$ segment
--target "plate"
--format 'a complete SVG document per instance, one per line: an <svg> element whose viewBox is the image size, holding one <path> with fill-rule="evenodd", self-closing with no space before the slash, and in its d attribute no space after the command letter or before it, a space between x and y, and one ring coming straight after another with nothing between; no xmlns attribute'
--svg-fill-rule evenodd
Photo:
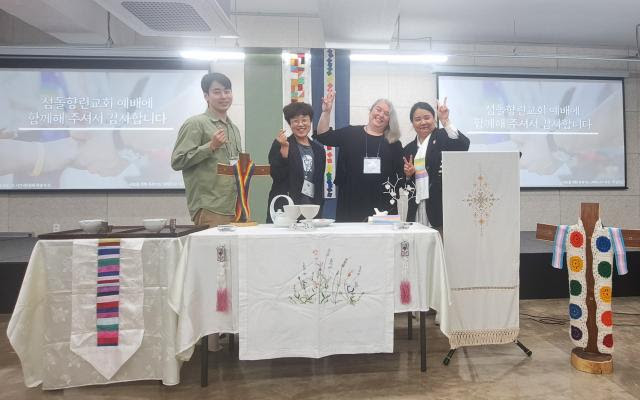
<svg viewBox="0 0 640 400"><path fill-rule="evenodd" d="M329 226L336 221L333 219L314 219L313 222L316 227L324 227Z"/></svg>

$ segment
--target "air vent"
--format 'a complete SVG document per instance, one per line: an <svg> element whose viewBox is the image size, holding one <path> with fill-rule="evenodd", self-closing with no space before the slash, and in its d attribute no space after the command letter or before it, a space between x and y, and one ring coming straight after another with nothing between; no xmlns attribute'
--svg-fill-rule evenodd
<svg viewBox="0 0 640 400"><path fill-rule="evenodd" d="M164 32L207 32L212 30L208 25L191 5L173 2L162 2L124 1L121 5L151 29Z"/></svg>
<svg viewBox="0 0 640 400"><path fill-rule="evenodd" d="M196 37L213 37L227 35L237 35L232 23L224 9L217 0L156 0L152 1L118 0L94 0L129 27L142 35L149 36Z"/></svg>

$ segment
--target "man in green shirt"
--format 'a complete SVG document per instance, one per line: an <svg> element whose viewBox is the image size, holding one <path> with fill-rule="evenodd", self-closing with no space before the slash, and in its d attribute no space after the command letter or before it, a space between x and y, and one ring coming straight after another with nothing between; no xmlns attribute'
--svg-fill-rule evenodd
<svg viewBox="0 0 640 400"><path fill-rule="evenodd" d="M231 222L234 218L237 192L234 177L217 174L217 163L234 164L238 159L241 148L240 134L237 127L226 114L233 101L231 83L228 77L220 73L208 73L202 78L201 85L208 107L204 113L189 118L181 127L172 154L171 164L173 169L182 171L186 192L188 208L193 222L198 225L208 225L212 227Z"/></svg>

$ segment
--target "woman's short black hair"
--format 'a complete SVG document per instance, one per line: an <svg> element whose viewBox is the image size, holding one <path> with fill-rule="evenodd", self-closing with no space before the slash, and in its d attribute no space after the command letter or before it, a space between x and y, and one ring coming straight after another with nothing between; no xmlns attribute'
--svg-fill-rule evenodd
<svg viewBox="0 0 640 400"><path fill-rule="evenodd" d="M413 117L416 110L421 109L425 110L431 113L434 118L435 118L435 112L431 105L425 102L416 102L412 107L410 111L410 119L411 123L413 121Z"/></svg>
<svg viewBox="0 0 640 400"><path fill-rule="evenodd" d="M208 93L211 86L213 82L217 82L225 88L223 89L231 90L232 87L230 79L225 75L221 73L214 72L204 75L201 81L201 86L203 93Z"/></svg>
<svg viewBox="0 0 640 400"><path fill-rule="evenodd" d="M308 115L311 121L313 118L313 108L308 103L300 102L292 102L284 107L283 110L284 118L290 126L290 120L298 116L303 116Z"/></svg>

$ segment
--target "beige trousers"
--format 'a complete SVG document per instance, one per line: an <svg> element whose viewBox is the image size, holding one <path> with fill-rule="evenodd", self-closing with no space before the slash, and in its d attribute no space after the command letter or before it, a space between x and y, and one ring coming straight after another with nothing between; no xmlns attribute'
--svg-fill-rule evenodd
<svg viewBox="0 0 640 400"><path fill-rule="evenodd" d="M193 218L193 222L197 225L207 225L210 227L215 227L219 225L227 224L231 223L234 219L234 215L224 215L212 212L208 210L204 209L199 209Z"/></svg>

